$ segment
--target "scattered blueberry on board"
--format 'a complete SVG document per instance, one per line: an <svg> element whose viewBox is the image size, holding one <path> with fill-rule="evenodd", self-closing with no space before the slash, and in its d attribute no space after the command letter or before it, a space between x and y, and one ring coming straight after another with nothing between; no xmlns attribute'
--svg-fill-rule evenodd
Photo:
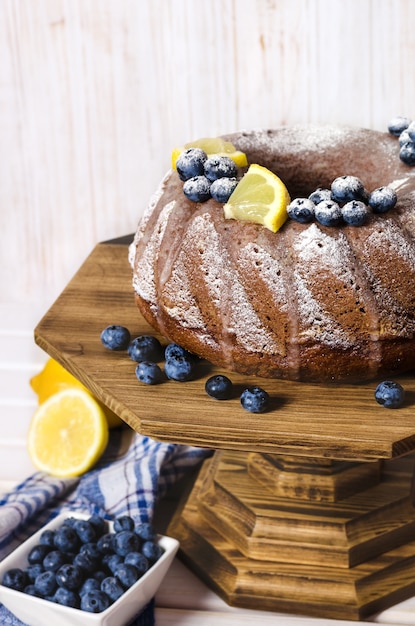
<svg viewBox="0 0 415 626"><path fill-rule="evenodd" d="M131 338L129 330L123 326L119 325L110 325L103 330L101 334L101 340L103 345L107 348L111 350L123 350L127 349Z"/></svg>
<svg viewBox="0 0 415 626"><path fill-rule="evenodd" d="M216 375L211 377L206 381L205 386L205 390L208 395L213 398L219 400L227 400L232 397L233 389L233 384L231 380L227 377L223 375Z"/></svg>
<svg viewBox="0 0 415 626"><path fill-rule="evenodd" d="M163 555L163 550L157 542L155 531L151 524L135 524L134 520L128 516L122 516L114 521L113 530L109 531L106 520L92 516L87 520L80 520L76 518L67 518L59 529L47 531L47 543L40 543L31 550L26 568L13 568L5 572L1 585L69 607L93 613L102 612L114 602L142 576ZM89 563L88 567L79 565L82 563Z"/></svg>
<svg viewBox="0 0 415 626"><path fill-rule="evenodd" d="M384 407L393 409L398 408L403 404L405 397L405 392L403 387L399 383L392 381L383 381L376 387L375 392L375 397L376 401Z"/></svg>
<svg viewBox="0 0 415 626"><path fill-rule="evenodd" d="M163 349L159 340L154 335L142 335L133 339L128 346L128 352L131 359L137 362L149 361L156 362L163 358Z"/></svg>
<svg viewBox="0 0 415 626"><path fill-rule="evenodd" d="M260 387L256 386L252 386L245 389L242 393L240 399L241 404L244 409L250 412L255 413L262 413L268 410L270 401L269 394L265 390Z"/></svg>
<svg viewBox="0 0 415 626"><path fill-rule="evenodd" d="M166 375L169 379L181 382L185 382L190 380L194 377L195 371L195 367L194 360L188 357L184 356L177 356L175 357L170 357L165 361L164 370Z"/></svg>

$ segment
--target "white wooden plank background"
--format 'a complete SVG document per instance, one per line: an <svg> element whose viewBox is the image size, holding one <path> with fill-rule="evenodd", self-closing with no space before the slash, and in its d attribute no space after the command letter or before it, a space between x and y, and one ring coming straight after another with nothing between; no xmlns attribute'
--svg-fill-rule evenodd
<svg viewBox="0 0 415 626"><path fill-rule="evenodd" d="M415 117L415 3L410 0L0 0L0 490L9 487L32 471L24 437L36 401L27 381L42 365L46 357L33 343L33 328L98 241L133 232L149 196L168 167L172 147L201 136L211 136L242 128L272 127L295 123L346 123L384 130L389 119L399 113ZM251 623L252 616L231 610L177 564L159 597L158 625ZM384 623L415 624L415 604L411 601L376 618ZM264 615L262 622L293 625L317 622L289 616ZM176 607L172 598L183 596L174 585L178 582L191 586L193 600Z"/></svg>

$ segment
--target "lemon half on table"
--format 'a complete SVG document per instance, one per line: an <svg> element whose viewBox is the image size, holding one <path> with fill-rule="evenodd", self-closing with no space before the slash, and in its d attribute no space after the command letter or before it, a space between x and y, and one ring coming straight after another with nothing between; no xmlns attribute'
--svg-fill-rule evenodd
<svg viewBox="0 0 415 626"><path fill-rule="evenodd" d="M248 170L239 182L224 207L224 218L253 222L263 225L274 233L278 231L288 218L287 207L290 202L290 195L285 185L281 179L265 167L255 164L251 164Z"/></svg>
<svg viewBox="0 0 415 626"><path fill-rule="evenodd" d="M108 426L104 412L89 392L79 387L68 387L52 395L39 406L32 417L28 433L28 452L31 459L36 468L56 477L66 478L79 476L90 469L97 461L105 450L109 436Z"/></svg>

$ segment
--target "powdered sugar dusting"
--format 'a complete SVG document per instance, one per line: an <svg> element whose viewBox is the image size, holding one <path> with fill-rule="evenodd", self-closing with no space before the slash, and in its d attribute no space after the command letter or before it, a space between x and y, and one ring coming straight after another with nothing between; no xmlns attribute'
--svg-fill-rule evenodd
<svg viewBox="0 0 415 626"><path fill-rule="evenodd" d="M409 244L408 240L404 236L399 226L395 222L383 220L382 228L373 232L367 240L367 245L376 249L382 249L385 254L388 249L393 250L394 255L403 258L410 267L411 271L415 271L415 253L413 244Z"/></svg>
<svg viewBox="0 0 415 626"><path fill-rule="evenodd" d="M299 335L300 339L310 339L314 342L320 342L333 347L347 348L352 347L352 343L346 332L332 319L328 313L324 311L314 297L307 285L307 282L297 270L294 275L298 299L298 310L301 321L299 327L300 328Z"/></svg>
<svg viewBox="0 0 415 626"><path fill-rule="evenodd" d="M275 304L283 311L287 311L288 307L286 290L284 285L283 278L279 261L271 256L266 250L255 243L250 243L241 249L238 259L238 266L242 269L244 274L249 274L254 272L259 274L266 284L273 297Z"/></svg>
<svg viewBox="0 0 415 626"><path fill-rule="evenodd" d="M134 263L137 245L141 240L147 227L150 218L155 208L162 196L165 190L167 182L171 175L171 170L169 170L161 181L157 189L151 197L150 201L145 210L140 221L138 228L134 236L134 241L129 245L128 257L131 267L133 267Z"/></svg>
<svg viewBox="0 0 415 626"><path fill-rule="evenodd" d="M142 299L147 301L153 311L157 310L157 295L154 271L161 243L163 239L170 214L176 205L176 201L171 201L162 210L158 218L156 226L141 257L137 260L136 269L133 280L133 286L136 292Z"/></svg>
<svg viewBox="0 0 415 626"><path fill-rule="evenodd" d="M356 288L356 278L349 268L353 266L351 259L351 253L346 237L340 232L337 237L332 237L323 232L316 224L313 224L299 235L292 245L298 253L298 262L295 273L296 286L298 297L298 308L300 316L300 328L307 328L301 334L316 339L326 344L344 348L352 346L352 342L347 333L330 315L314 297L308 281L317 272L329 272L339 281L347 285L347 288Z"/></svg>

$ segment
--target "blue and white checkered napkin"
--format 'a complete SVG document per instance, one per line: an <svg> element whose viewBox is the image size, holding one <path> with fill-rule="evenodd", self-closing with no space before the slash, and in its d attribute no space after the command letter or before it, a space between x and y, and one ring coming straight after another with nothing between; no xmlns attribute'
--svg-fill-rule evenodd
<svg viewBox="0 0 415 626"><path fill-rule="evenodd" d="M162 497L173 484L210 454L208 450L179 445L160 443L137 434L127 428L112 430L107 448L98 465L79 479L57 479L41 473L36 473L17 486L15 490L0 500L0 561L32 534L58 514L68 512L81 511L92 514L98 514L108 519L128 514L138 522L152 521L156 500ZM136 626L149 626L154 623L153 602L146 609L132 624ZM22 622L16 618L0 604L0 624L10 626L22 626Z"/></svg>

